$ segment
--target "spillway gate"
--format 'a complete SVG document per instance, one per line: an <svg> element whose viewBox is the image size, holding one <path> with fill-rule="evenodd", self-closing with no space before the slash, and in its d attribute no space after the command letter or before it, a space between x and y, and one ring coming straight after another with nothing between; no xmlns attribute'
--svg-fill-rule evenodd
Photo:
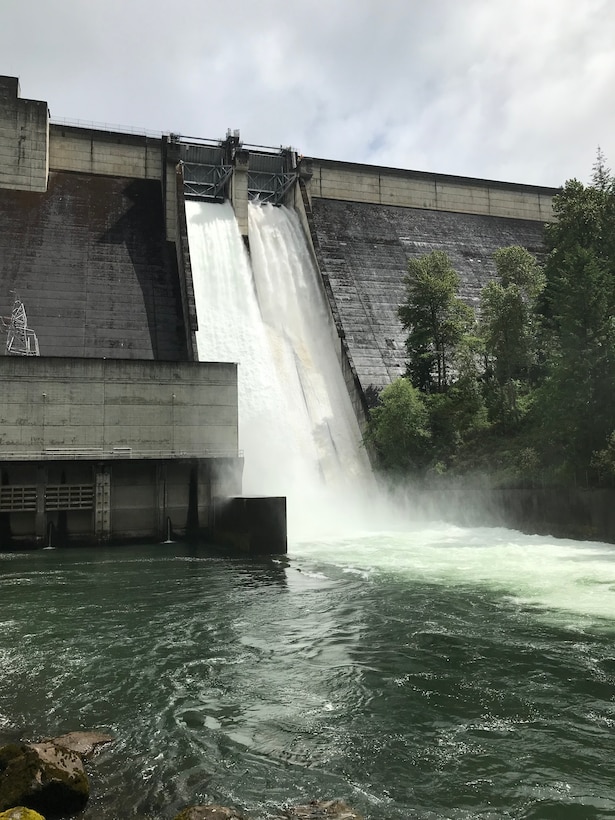
<svg viewBox="0 0 615 820"><path fill-rule="evenodd" d="M180 155L183 168L184 184L184 193L187 198L218 202L233 198L233 175L246 173L247 200L281 205L297 179L297 154L290 148L272 148L265 146L244 145L240 140L238 131L228 131L226 139L218 141L194 141L190 138L180 138Z"/></svg>

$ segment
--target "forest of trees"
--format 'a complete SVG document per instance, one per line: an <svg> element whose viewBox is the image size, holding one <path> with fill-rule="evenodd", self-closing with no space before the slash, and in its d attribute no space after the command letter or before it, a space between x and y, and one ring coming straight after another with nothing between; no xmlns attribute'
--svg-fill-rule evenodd
<svg viewBox="0 0 615 820"><path fill-rule="evenodd" d="M383 390L367 424L366 441L376 454L383 470L426 480L481 474L500 487L563 486L607 486L615 484L615 182L599 150L589 186L571 179L554 199L555 221L546 226L544 262L540 264L526 249L515 246L500 249L493 255L497 277L483 288L477 314L458 297L459 278L445 253L437 251L410 261L406 281L406 297L398 312L406 334L406 374Z"/></svg>

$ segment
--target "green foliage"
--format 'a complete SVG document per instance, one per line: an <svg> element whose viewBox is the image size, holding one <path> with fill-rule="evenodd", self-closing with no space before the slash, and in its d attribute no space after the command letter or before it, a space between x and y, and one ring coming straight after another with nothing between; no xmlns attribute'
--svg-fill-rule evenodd
<svg viewBox="0 0 615 820"><path fill-rule="evenodd" d="M546 266L547 283L544 311L552 336L548 377L540 391L538 406L542 428L552 445L551 459L563 458L572 472L585 471L591 466L593 452L603 449L612 428L612 409L615 399L615 187L599 154L592 185L586 187L576 180L569 181L553 203L558 220L546 230L549 255Z"/></svg>
<svg viewBox="0 0 615 820"><path fill-rule="evenodd" d="M596 160L592 168L592 187L598 190L603 191L607 190L612 183L612 177L610 169L606 165L606 159L600 147L598 145Z"/></svg>
<svg viewBox="0 0 615 820"><path fill-rule="evenodd" d="M499 282L491 281L484 287L481 297L481 331L485 347L485 352L492 367L497 382L502 385L527 373L529 362L529 354L527 340L528 310L518 286L514 284L504 285Z"/></svg>
<svg viewBox="0 0 615 820"><path fill-rule="evenodd" d="M450 461L452 455L470 433L484 427L487 422L485 404L478 380L469 374L457 380L446 393L435 393L425 396L425 402L429 412L429 425L432 436L432 448L431 457L443 463Z"/></svg>
<svg viewBox="0 0 615 820"><path fill-rule="evenodd" d="M481 294L481 335L484 343L487 369L487 381L486 390L493 420L507 423L520 421L519 397L529 389L531 378L539 357L538 332L535 304L545 285L545 277L535 258L526 249L516 246L496 250L494 259L500 280L488 283ZM494 384L487 383L492 377Z"/></svg>
<svg viewBox="0 0 615 820"><path fill-rule="evenodd" d="M472 310L457 297L459 278L446 253L439 251L409 261L409 273L405 280L407 295L405 302L399 307L399 316L403 326L408 332L406 347L408 355L407 374L414 386L424 392L445 391L454 375L454 365L459 346L472 327L474 316Z"/></svg>
<svg viewBox="0 0 615 820"><path fill-rule="evenodd" d="M399 378L384 389L380 395L380 404L371 411L365 438L366 442L374 446L379 456L382 465L386 470L413 474L421 471L427 462L431 434L428 425L428 413L420 392L405 378Z"/></svg>
<svg viewBox="0 0 615 820"><path fill-rule="evenodd" d="M615 430L607 438L606 446L593 454L591 464L592 469L596 471L600 482L612 486L615 482Z"/></svg>
<svg viewBox="0 0 615 820"><path fill-rule="evenodd" d="M518 246L509 246L496 251L493 256L500 281L504 288L514 285L518 288L525 302L529 302L541 293L545 285L545 276L535 257L525 248Z"/></svg>

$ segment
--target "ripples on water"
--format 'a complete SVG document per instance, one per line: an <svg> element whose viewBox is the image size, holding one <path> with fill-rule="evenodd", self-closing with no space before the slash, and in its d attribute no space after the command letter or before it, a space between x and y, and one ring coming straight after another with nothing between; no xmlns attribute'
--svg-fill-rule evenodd
<svg viewBox="0 0 615 820"><path fill-rule="evenodd" d="M422 543L399 535L296 546L287 564L219 560L178 545L0 555L0 669L0 738L34 738L87 728L110 729L118 738L90 767L93 796L83 818L170 818L185 804L213 801L234 804L256 817L266 817L286 802L342 796L374 820L410 818L593 818L615 816L611 763L615 725L615 649L613 645L615 565L610 547L518 538L515 532L444 531ZM594 603L588 614L572 600L579 595Z"/></svg>

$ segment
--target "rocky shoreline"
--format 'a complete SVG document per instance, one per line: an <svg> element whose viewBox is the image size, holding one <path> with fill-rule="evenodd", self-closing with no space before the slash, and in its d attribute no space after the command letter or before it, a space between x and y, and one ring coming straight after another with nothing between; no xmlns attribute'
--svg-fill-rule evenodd
<svg viewBox="0 0 615 820"><path fill-rule="evenodd" d="M76 815L86 807L90 794L90 786L84 764L92 758L100 748L115 741L112 736L104 733L76 731L54 738L47 738L35 743L11 743L0 747L0 820L58 820ZM341 800L315 801L308 804L292 806L283 809L281 814L269 820L363 820L362 816ZM171 820L258 820L240 812L235 808L213 804L186 806Z"/></svg>

